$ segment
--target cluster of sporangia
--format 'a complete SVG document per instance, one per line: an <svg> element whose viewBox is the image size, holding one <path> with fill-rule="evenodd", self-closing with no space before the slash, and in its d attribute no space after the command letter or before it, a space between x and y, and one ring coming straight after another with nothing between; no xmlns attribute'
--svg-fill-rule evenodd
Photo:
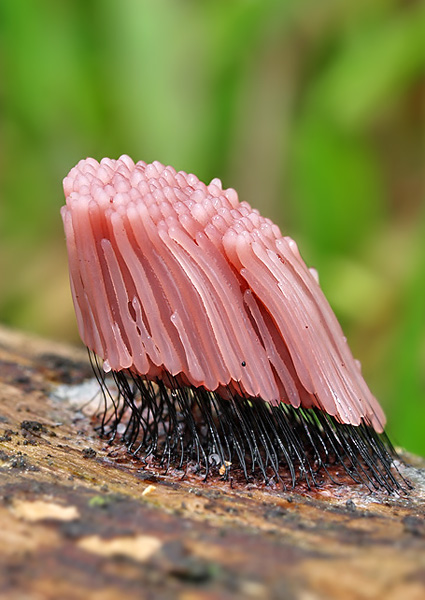
<svg viewBox="0 0 425 600"><path fill-rule="evenodd" d="M102 423L105 434L114 435L121 422L122 437L131 452L158 465L217 472L224 476L242 471L247 478L260 473L265 480L320 482L326 473L333 478L338 470L355 480L391 490L400 485L392 467L392 450L383 433L385 415L362 378L359 363L354 360L338 323L319 286L315 272L306 267L292 238L282 236L278 227L245 202L240 202L234 189L223 189L217 178L207 186L195 177L156 162L148 164L123 156L117 160L81 160L64 180L66 203L62 210L68 249L71 287L81 338L93 354L93 362L106 396L110 397ZM115 393L105 389L108 371L114 380Z"/></svg>

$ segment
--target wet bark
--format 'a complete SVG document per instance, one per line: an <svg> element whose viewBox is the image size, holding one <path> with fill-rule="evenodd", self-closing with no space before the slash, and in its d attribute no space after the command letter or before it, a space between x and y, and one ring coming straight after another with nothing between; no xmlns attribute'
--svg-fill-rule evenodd
<svg viewBox="0 0 425 600"><path fill-rule="evenodd" d="M296 490L212 479L206 482L194 475L183 478L179 472L160 473L129 457L120 446L99 438L92 426L97 400L87 407L82 404L96 392L96 386L86 382L93 377L84 351L0 329L0 597L14 599L154 598L209 599L243 598L413 599L425 597L425 462L420 458L404 456L414 466L402 467L402 474L411 480L415 488L407 495L372 494L360 485L332 486L311 490L304 488Z"/></svg>

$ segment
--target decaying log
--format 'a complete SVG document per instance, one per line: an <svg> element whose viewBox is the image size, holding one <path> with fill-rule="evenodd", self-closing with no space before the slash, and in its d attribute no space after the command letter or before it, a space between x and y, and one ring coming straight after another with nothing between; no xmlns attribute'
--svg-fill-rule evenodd
<svg viewBox="0 0 425 600"><path fill-rule="evenodd" d="M284 490L257 484L232 485L228 482L154 472L97 436L88 410L73 400L73 390L90 395L97 388L82 383L93 378L85 352L0 329L0 598L15 600L152 598L209 599L243 598L310 599L421 599L425 597L425 462L416 457L403 457L414 466L400 468L416 487L407 495L372 494L362 486L327 486L323 489Z"/></svg>

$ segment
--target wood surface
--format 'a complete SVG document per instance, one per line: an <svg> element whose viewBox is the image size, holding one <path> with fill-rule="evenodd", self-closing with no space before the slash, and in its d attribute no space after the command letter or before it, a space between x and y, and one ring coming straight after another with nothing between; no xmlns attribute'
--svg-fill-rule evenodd
<svg viewBox="0 0 425 600"><path fill-rule="evenodd" d="M315 490L270 488L260 484L240 484L190 477L147 470L142 463L127 456L119 445L109 445L94 432L91 405L84 405L84 398L96 393L85 350L75 349L0 328L0 598L7 600L159 599L204 600L235 598L258 599L424 600L425 596L425 463L419 458L403 456L412 466L400 468L415 486L409 495L372 494L360 485L330 486Z"/></svg>

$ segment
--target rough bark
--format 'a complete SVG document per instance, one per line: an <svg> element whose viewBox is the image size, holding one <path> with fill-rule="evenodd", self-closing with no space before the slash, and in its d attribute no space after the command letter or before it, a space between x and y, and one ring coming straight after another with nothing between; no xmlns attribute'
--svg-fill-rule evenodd
<svg viewBox="0 0 425 600"><path fill-rule="evenodd" d="M95 388L80 385L92 377L84 351L0 329L0 598L19 600L147 598L213 599L242 598L311 599L421 599L425 597L425 463L419 458L403 456L413 465L401 469L416 487L407 495L372 494L361 485L326 486L322 489L284 490L267 486L199 479L172 472L165 474L145 469L141 463L127 456L118 445L109 445L95 434L91 417L94 408L81 407L81 395ZM75 389L80 405L71 399Z"/></svg>

